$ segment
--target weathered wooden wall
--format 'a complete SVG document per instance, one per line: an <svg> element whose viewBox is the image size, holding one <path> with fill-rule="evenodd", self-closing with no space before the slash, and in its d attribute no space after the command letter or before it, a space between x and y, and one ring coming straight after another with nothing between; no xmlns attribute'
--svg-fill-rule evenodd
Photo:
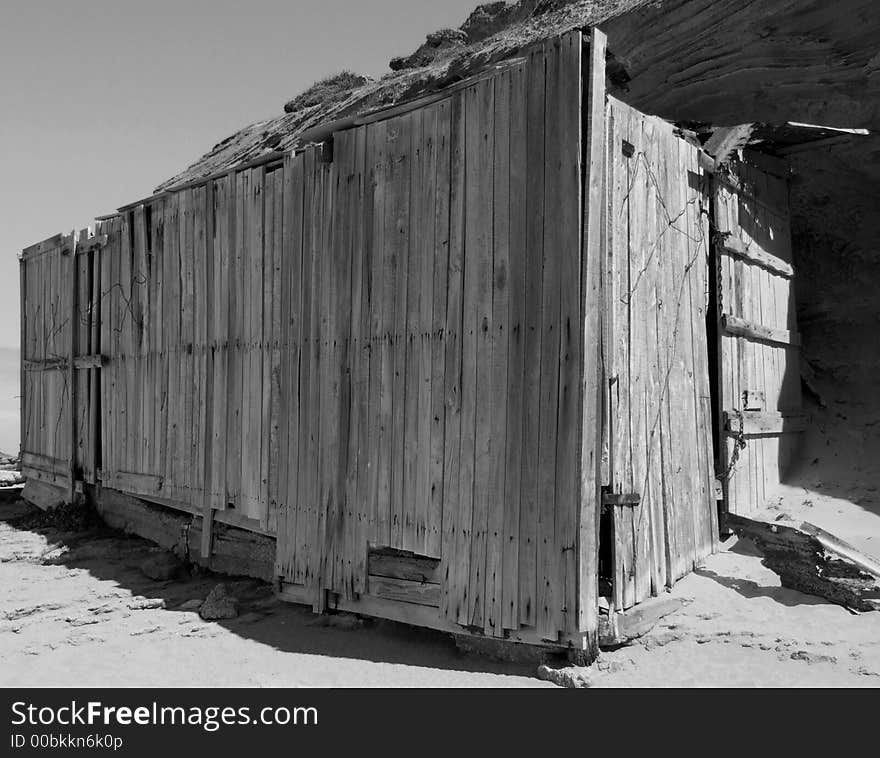
<svg viewBox="0 0 880 758"><path fill-rule="evenodd" d="M643 114L609 97L607 180L608 202L606 312L606 372L609 394L608 419L608 456L612 492L639 495L639 502L614 505L614 605L625 609L671 585L713 550L718 535L713 483L712 419L707 350L708 264L708 197L704 197L697 149L676 136L670 123Z"/></svg>
<svg viewBox="0 0 880 758"><path fill-rule="evenodd" d="M241 519L264 528L274 528L278 485L277 442L280 366L281 171L260 166L177 192L120 214L97 228L109 238L102 259L103 302L102 343L105 357L102 400L103 480L106 486L188 508L234 511Z"/></svg>
<svg viewBox="0 0 880 758"><path fill-rule="evenodd" d="M24 250L21 262L22 276L22 369L24 401L22 405L22 463L25 474L67 487L71 446L69 385L66 363L70 353L71 308L71 290L64 284L69 281L70 255L61 255L64 248L70 249L70 237L56 236Z"/></svg>
<svg viewBox="0 0 880 758"><path fill-rule="evenodd" d="M279 573L293 583L350 597L371 592L367 563L367 543L439 559L441 586L433 601L447 620L498 636L522 626L534 628L547 640L576 629L577 571L575 560L579 506L581 323L581 34L546 44L526 59L425 108L335 135L333 164L321 164L312 151L285 160L285 257L288 300L282 303L282 323L289 324L282 392L287 432L280 435L289 488L279 520Z"/></svg>
<svg viewBox="0 0 880 758"><path fill-rule="evenodd" d="M64 488L68 497L74 479L95 483L98 463L98 423L96 398L99 388L99 355L100 287L97 265L101 242L83 233L59 235L25 249L21 258L22 345L22 464L27 475Z"/></svg>

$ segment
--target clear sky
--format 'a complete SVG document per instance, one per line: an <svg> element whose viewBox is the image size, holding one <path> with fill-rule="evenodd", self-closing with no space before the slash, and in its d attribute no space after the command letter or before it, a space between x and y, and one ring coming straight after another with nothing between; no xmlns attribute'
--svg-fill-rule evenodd
<svg viewBox="0 0 880 758"><path fill-rule="evenodd" d="M155 187L242 126L283 112L283 103L321 77L346 68L376 76L386 72L391 57L412 52L431 30L460 25L479 0L237 0L4 0L0 28L0 216L6 248L0 259L0 348L19 346L18 254L23 247L60 232L91 225L95 217L150 194Z"/></svg>

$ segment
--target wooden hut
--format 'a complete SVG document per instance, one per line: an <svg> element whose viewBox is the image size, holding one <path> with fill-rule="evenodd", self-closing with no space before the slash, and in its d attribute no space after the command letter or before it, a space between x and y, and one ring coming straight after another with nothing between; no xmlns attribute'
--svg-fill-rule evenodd
<svg viewBox="0 0 880 758"><path fill-rule="evenodd" d="M596 654L600 624L668 588L716 548L718 492L744 435L759 434L766 444L747 447L747 472L721 488L740 509L778 474L779 445L772 442L785 423L786 358L796 344L785 242L783 181L752 167L712 188L705 154L667 122L641 113L605 93L605 35L574 31L425 98L329 126L306 149L271 156L125 207L82 234L56 236L22 253L22 460L33 499L73 499L80 492L134 531L154 537L171 514L187 521L182 550L211 566L238 543L237 569L276 580L282 597L323 610L341 609L464 634L567 648L579 659ZM713 212L721 234L709 240Z"/></svg>

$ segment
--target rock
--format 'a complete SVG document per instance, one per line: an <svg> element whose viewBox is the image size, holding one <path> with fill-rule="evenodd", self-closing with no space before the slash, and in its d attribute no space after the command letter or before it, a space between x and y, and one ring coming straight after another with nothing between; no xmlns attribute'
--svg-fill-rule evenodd
<svg viewBox="0 0 880 758"><path fill-rule="evenodd" d="M480 5L475 8L460 28L469 41L477 41L487 38L506 26L515 11L515 6L510 6L503 0Z"/></svg>
<svg viewBox="0 0 880 758"><path fill-rule="evenodd" d="M158 581L167 581L175 578L181 574L185 566L183 562L171 553L162 551L152 555L143 561L140 565L141 572L151 579Z"/></svg>
<svg viewBox="0 0 880 758"><path fill-rule="evenodd" d="M438 48L462 45L467 42L467 34L463 31L458 29L444 28L427 35L426 44L433 48Z"/></svg>
<svg viewBox="0 0 880 758"><path fill-rule="evenodd" d="M203 606L203 601L199 599L195 598L185 602L179 606L176 610L183 611L197 611Z"/></svg>
<svg viewBox="0 0 880 758"><path fill-rule="evenodd" d="M237 609L237 604L236 599L228 595L225 584L221 583L213 588L199 609L199 614L202 619L207 620L218 620L235 618L238 614Z"/></svg>
<svg viewBox="0 0 880 758"><path fill-rule="evenodd" d="M545 681L549 681L559 686L570 688L588 688L592 685L589 676L589 669L585 667L569 667L558 669L554 669L544 664L538 666L537 673L538 678Z"/></svg>

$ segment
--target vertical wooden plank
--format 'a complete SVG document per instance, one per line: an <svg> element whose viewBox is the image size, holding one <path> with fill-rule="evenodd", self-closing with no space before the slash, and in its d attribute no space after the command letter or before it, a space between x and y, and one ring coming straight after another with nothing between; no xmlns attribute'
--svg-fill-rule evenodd
<svg viewBox="0 0 880 758"><path fill-rule="evenodd" d="M242 472L243 480L247 474L248 488L247 513L250 517L264 521L264 501L262 497L263 453L264 436L263 431L264 409L263 345L262 332L264 303L263 292L263 272L265 257L264 245L265 167L259 167L251 170L251 186L253 200L249 210L250 251L249 340L249 365L250 369L248 430L246 436L248 454L245 458L249 470Z"/></svg>
<svg viewBox="0 0 880 758"><path fill-rule="evenodd" d="M315 340L318 345L317 375L318 383L315 388L321 413L316 420L318 433L314 520L313 535L310 556L313 593L313 612L323 612L326 598L323 567L328 550L328 531L327 516L328 506L335 507L335 492L333 491L337 445L338 413L338 376L335 371L334 354L336 341L333 285L332 276L335 263L333 259L335 230L333 223L334 199L334 171L330 165L320 162L315 169L320 178L321 188L319 212L320 225L316 248L319 266L319 282L316 288L317 326Z"/></svg>
<svg viewBox="0 0 880 758"><path fill-rule="evenodd" d="M583 410L579 434L581 439L579 497L577 521L578 536L577 547L578 581L576 631L586 633L583 642L583 651L591 658L598 652L598 573L600 494L602 480L600 475L602 434L601 400L603 375L601 361L601 316L605 306L602 289L603 243L602 221L606 196L605 179L606 141L605 64L606 36L594 28L591 32L583 116L586 132L584 163L584 197L582 262L583 282L581 291L583 330L579 335L583 349L583 369L580 401Z"/></svg>
<svg viewBox="0 0 880 758"><path fill-rule="evenodd" d="M485 626L486 600L487 540L493 447L491 434L493 406L492 389L492 335L494 328L492 317L493 234L494 82L490 79L477 85L474 150L469 150L468 162L476 172L468 187L474 194L466 221L466 282L469 268L474 280L475 296L471 327L475 333L476 383L474 389L474 419L473 506L470 545L470 585L468 595L468 616L470 624L477 627Z"/></svg>
<svg viewBox="0 0 880 758"><path fill-rule="evenodd" d="M391 408L390 427L390 489L389 493L391 534L389 543L395 547L404 547L404 516L403 489L405 457L406 362L406 329L408 309L408 270L411 185L410 167L412 162L410 151L414 114L410 113L395 119L389 126L391 165L391 181L389 187L395 194L386 200L386 243L389 247L392 283L391 297L394 304L393 320L389 332L391 339L391 395L389 399Z"/></svg>
<svg viewBox="0 0 880 758"><path fill-rule="evenodd" d="M633 164L633 155L627 156L626 144L632 145L630 110L617 100L612 99L609 115L609 162L612 167L610 238L609 242L614 273L611 293L615 341L614 350L614 382L612 388L614 439L612 471L612 486L614 492L633 492L631 412L632 361L631 352L632 313L631 276L630 188L636 180L636 170ZM632 509L615 507L613 514L614 538L614 605L617 610L625 607L626 586L631 582L630 575L632 556Z"/></svg>
<svg viewBox="0 0 880 758"><path fill-rule="evenodd" d="M409 144L405 147L409 172L408 182L410 201L408 216L408 245L406 249L406 307L402 324L400 349L404 352L404 374L402 386L404 395L401 458L402 493L401 508L401 548L414 551L417 542L417 502L422 495L417 489L419 470L419 432L421 344L421 304L423 293L421 278L424 265L426 239L424 202L427 191L421 177L426 148L423 132L424 111L418 110L409 115Z"/></svg>
<svg viewBox="0 0 880 758"><path fill-rule="evenodd" d="M644 119L645 159L649 177L647 222L649 245L647 256L647 278L651 308L646 314L646 347L649 357L648 391L645 396L646 432L644 443L646 451L645 493L642 497L643 534L640 543L640 559L642 563L638 596L642 600L660 591L665 581L664 565L665 553L664 525L662 516L663 493L662 422L667 399L672 395L671 373L669 364L670 352L667 318L669 312L677 312L677 298L667 288L670 259L667 243L669 236L668 196L665 181L665 167L668 160L665 123L648 116Z"/></svg>
<svg viewBox="0 0 880 758"><path fill-rule="evenodd" d="M24 361L29 358L27 334L28 336L28 327L31 323L30 300L28 289L27 269L28 261L24 256L19 256L19 287L20 305L19 309L20 327L20 334L19 349L20 355L19 378L20 405L19 414L20 443L19 448L19 458L23 458L24 451L28 450L29 415L32 402L30 395L31 390L24 367Z"/></svg>
<svg viewBox="0 0 880 758"><path fill-rule="evenodd" d="M444 486L445 428L446 407L445 402L445 355L448 336L445 331L450 275L449 267L452 133L452 98L438 103L433 182L435 189L434 220L433 287L431 334L431 377L429 497L425 554L442 559L445 533L443 519L446 494Z"/></svg>
<svg viewBox="0 0 880 758"><path fill-rule="evenodd" d="M132 470L139 473L146 473L150 437L147 426L147 393L145 364L146 360L146 336L149 330L149 280L147 268L147 249L145 209L143 205L139 205L133 211L132 280L132 291L131 314L133 341L132 345L134 376L134 400L133 419L136 429L134 457Z"/></svg>
<svg viewBox="0 0 880 758"><path fill-rule="evenodd" d="M376 506L377 510L376 527L378 544L393 545L399 533L394 520L392 495L394 364L395 342L394 337L395 311L406 305L397 293L399 255L394 255L399 248L396 216L400 202L397 175L401 169L395 143L401 139L399 123L384 123L379 135L383 139L386 165L383 176L382 219L383 228L381 249L383 254L380 269L383 304L379 329L381 364L381 386L379 404L379 420L377 487Z"/></svg>
<svg viewBox="0 0 880 758"><path fill-rule="evenodd" d="M351 306L348 316L350 336L348 349L350 370L349 431L345 499L346 516L343 555L343 576L342 593L348 599L365 590L367 566L367 542L364 500L365 463L368 452L367 419L369 384L369 354L366 349L368 335L367 326L369 315L368 286L370 263L369 237L372 228L365 223L372 210L366 187L369 180L366 174L366 127L359 127L353 135L352 156L347 212L351 229L348 253L351 259Z"/></svg>
<svg viewBox="0 0 880 758"><path fill-rule="evenodd" d="M240 300L241 335L240 350L241 371L239 448L240 454L236 464L239 469L239 497L235 506L242 514L253 517L254 513L252 499L254 480L254 458L259 456L259 449L255 450L254 428L255 420L254 403L259 400L254 385L254 319L257 306L254 300L258 293L253 281L255 270L257 227L262 225L262 213L257 220L255 209L257 200L257 185L261 180L261 175L251 170L246 170L241 173L247 177L240 202L242 227L241 237Z"/></svg>
<svg viewBox="0 0 880 758"><path fill-rule="evenodd" d="M305 529L300 531L300 550L303 562L303 584L317 588L322 550L319 513L321 509L320 496L320 461L322 421L323 415L327 410L320 404L323 397L321 380L323 363L326 359L322 343L324 331L322 301L325 283L324 269L326 265L323 234L326 184L323 172L313 149L309 155L308 170L312 184L312 190L309 194L311 205L311 214L305 221L309 228L309 245L311 284L309 296L309 342L310 360L309 365L307 438L301 449L306 455L305 493L302 499L305 510Z"/></svg>
<svg viewBox="0 0 880 758"><path fill-rule="evenodd" d="M445 318L444 393L445 404L444 436L442 540L441 545L443 580L441 595L441 612L446 619L457 622L461 603L458 590L461 582L462 567L458 549L461 545L460 532L462 525L458 520L460 491L459 480L461 456L462 403L463 293L464 258L464 220L466 197L465 183L467 152L466 133L467 99L466 90L453 95L451 99L450 128L449 234L448 277Z"/></svg>
<svg viewBox="0 0 880 758"><path fill-rule="evenodd" d="M134 296L136 292L133 286L132 255L134 224L133 211L122 214L121 242L119 250L118 272L119 302L118 309L119 319L117 324L120 365L120 380L117 385L120 429L119 458L118 471L132 471L136 448L138 441L136 407L135 375L133 346L134 340Z"/></svg>
<svg viewBox="0 0 880 758"><path fill-rule="evenodd" d="M415 507L414 550L420 554L427 554L428 550L432 500L430 488L430 480L433 451L431 446L432 420L432 369L434 274L436 243L435 217L438 192L436 181L437 137L438 106L430 106L422 112L422 132L418 170L416 177L419 200L419 218L420 230L417 254L419 279L417 285L419 292L419 309L415 332L412 336L417 347L415 351L418 361L416 366L417 386L416 395L417 436L416 440L414 502Z"/></svg>
<svg viewBox="0 0 880 758"><path fill-rule="evenodd" d="M582 260L581 216L583 212L582 193L582 103L582 33L574 30L561 38L559 57L559 99L555 109L560 128L559 136L561 161L553 195L561 225L558 355L559 384L557 406L557 445L555 487L556 512L554 546L554 570L557 593L554 614L558 631L577 632L579 511L580 467L580 416L583 412L582 377ZM598 334L591 340L598 350Z"/></svg>
<svg viewBox="0 0 880 758"><path fill-rule="evenodd" d="M278 458L275 474L278 502L275 574L287 578L291 572L289 564L295 537L295 525L296 513L290 493L291 482L296 479L296 445L291 443L291 417L298 411L296 366L298 362L298 340L294 332L298 319L294 314L298 291L300 273L296 261L300 259L295 248L295 221L298 216L294 198L295 190L294 153L284 155L282 170L283 198L281 251L278 257L281 267L279 329L281 358L279 399Z"/></svg>
<svg viewBox="0 0 880 758"><path fill-rule="evenodd" d="M537 618L538 588L538 572L537 555L539 494L538 489L539 457L539 412L543 324L542 319L542 296L544 217L545 124L544 120L545 98L545 67L543 50L537 46L529 54L527 70L526 137L526 245L524 351L523 446L519 538L519 620L522 625L535 627Z"/></svg>
<svg viewBox="0 0 880 758"><path fill-rule="evenodd" d="M76 250L77 246L76 234L72 233L67 247L69 260L68 272L69 300L69 309L65 312L68 319L69 344L67 372L68 402L69 446L68 459L68 474L69 478L67 496L68 502L73 502L75 493L76 465L76 379L74 365L77 347L79 317L78 310L78 270Z"/></svg>
<svg viewBox="0 0 880 758"><path fill-rule="evenodd" d="M200 267L198 290L202 305L199 312L200 350L200 366L202 380L205 384L205 391L199 408L201 429L200 462L201 483L202 535L201 554L206 559L210 557L212 548L214 505L214 414L216 386L215 358L217 354L216 347L215 313L218 309L216 281L218 264L215 242L215 193L214 180L207 182L200 201L204 216L201 232L201 244L196 246L202 249L203 261Z"/></svg>
<svg viewBox="0 0 880 758"><path fill-rule="evenodd" d="M272 498L270 492L270 465L275 434L273 430L272 407L272 398L274 382L273 365L273 291L276 224L280 228L282 221L275 218L277 169L265 174L263 212L264 239L262 261L262 275L261 296L262 300L260 352L262 381L260 386L261 399L260 472L258 495L260 518L264 529L268 527Z"/></svg>
<svg viewBox="0 0 880 758"><path fill-rule="evenodd" d="M522 64L510 69L509 140L509 170L508 185L505 191L508 201L508 294L507 359L505 472L503 495L504 508L503 523L501 628L514 630L519 627L519 598L520 492L523 475L523 437L525 349L526 329L526 283L527 153L527 66Z"/></svg>
<svg viewBox="0 0 880 758"><path fill-rule="evenodd" d="M302 526L298 519L299 488L302 477L302 458L300 447L303 407L301 401L302 386L300 382L300 357L304 355L302 295L305 281L303 264L305 255L303 244L304 159L301 155L285 157L284 168L284 196L285 206L283 219L284 281L287 285L282 291L282 319L287 351L283 365L285 371L282 382L284 389L281 408L282 428L280 456L285 468L286 501L279 514L278 537L279 573L291 578L296 577L296 560L299 530Z"/></svg>
<svg viewBox="0 0 880 758"><path fill-rule="evenodd" d="M698 447L698 492L695 504L698 518L697 561L714 552L718 537L717 508L714 496L714 476L712 436L711 397L708 366L709 365L707 323L708 292L709 230L703 213L709 209L704 183L696 192L697 200L691 208L694 245L695 249L691 283L691 301L693 346L692 353ZM687 149L689 162L689 174L701 175L697 150L685 148L680 142L679 149Z"/></svg>
<svg viewBox="0 0 880 758"><path fill-rule="evenodd" d="M481 400L488 409L489 456L486 495L487 518L485 558L484 628L487 634L502 637L504 523L507 504L504 496L507 471L508 397L510 278L510 201L511 79L510 72L502 72L493 77L494 90L493 181L491 218L492 250L489 293L491 305L490 327L487 331L489 364L487 390L482 393Z"/></svg>
<svg viewBox="0 0 880 758"><path fill-rule="evenodd" d="M660 249L661 258L659 287L661 306L658 310L657 327L657 346L661 376L666 387L659 411L659 485L653 490L656 506L652 514L655 527L654 533L658 538L653 543L655 561L658 571L654 578L654 592L659 591L661 584L670 588L675 580L673 565L677 549L673 514L678 502L685 503L687 497L675 491L679 452L673 432L679 411L673 386L677 386L678 373L673 373L675 369L675 325L678 309L676 282L677 251L680 245L679 208L677 203L681 179L677 160L672 160L672 151L677 152L674 137L663 129L659 143L661 178L660 185L664 194L664 209L658 220L662 227L663 237Z"/></svg>
<svg viewBox="0 0 880 758"><path fill-rule="evenodd" d="M356 353L357 377L353 384L353 410L356 420L356 430L357 464L353 494L357 524L354 532L351 558L352 592L361 593L366 591L368 542L370 537L372 485L370 464L372 453L369 446L371 435L371 410L375 389L372 383L372 348L371 317L373 292L372 281L375 252L373 248L374 236L374 195L375 169L372 151L375 145L368 127L359 127L357 137L358 194L354 213L357 226L353 252L357 263L354 274L360 306L352 309L353 338Z"/></svg>
<svg viewBox="0 0 880 758"><path fill-rule="evenodd" d="M150 472L160 477L164 475L165 412L165 384L167 374L163 328L164 322L164 245L165 239L164 222L164 200L158 199L151 204L150 222L151 226L151 276L153 289L151 303L151 327L152 377L151 385L153 414L150 427L152 436L152 457L150 463ZM104 379L102 370L100 381Z"/></svg>
<svg viewBox="0 0 880 758"><path fill-rule="evenodd" d="M245 289L247 273L248 218L247 211L251 191L249 171L242 171L231 175L230 181L234 183L234 192L231 199L234 207L234 215L229 216L232 227L231 237L233 244L230 254L229 279L230 310L229 321L229 357L227 384L228 394L227 410L226 475L226 504L237 508L242 506L242 429L244 424L243 391L244 386L245 326L248 293Z"/></svg>
<svg viewBox="0 0 880 758"><path fill-rule="evenodd" d="M538 578L537 629L542 638L555 639L558 631L558 610L561 606L561 588L557 584L558 557L555 543L557 506L556 497L557 421L559 388L560 306L563 236L554 189L564 158L560 124L557 116L560 94L560 41L556 39L544 43L544 61L546 69L545 142L545 174L544 197L543 275L541 299L542 335L540 366L538 479L538 528L537 551Z"/></svg>
<svg viewBox="0 0 880 758"><path fill-rule="evenodd" d="M386 511L385 501L379 499L380 484L384 477L380 475L380 466L383 462L381 442L385 439L383 423L383 411L387 389L385 383L384 367L387 356L385 309L390 307L384 284L384 278L386 249L384 243L385 227L386 155L387 145L384 121L367 127L367 151L370 168L370 193L372 200L366 212L370 220L372 256L370 270L370 308L369 312L370 358L370 374L369 378L370 396L368 407L369 431L369 455L367 467L367 493L365 499L365 508L369 515L368 538L376 544L388 545L388 521L383 515Z"/></svg>

